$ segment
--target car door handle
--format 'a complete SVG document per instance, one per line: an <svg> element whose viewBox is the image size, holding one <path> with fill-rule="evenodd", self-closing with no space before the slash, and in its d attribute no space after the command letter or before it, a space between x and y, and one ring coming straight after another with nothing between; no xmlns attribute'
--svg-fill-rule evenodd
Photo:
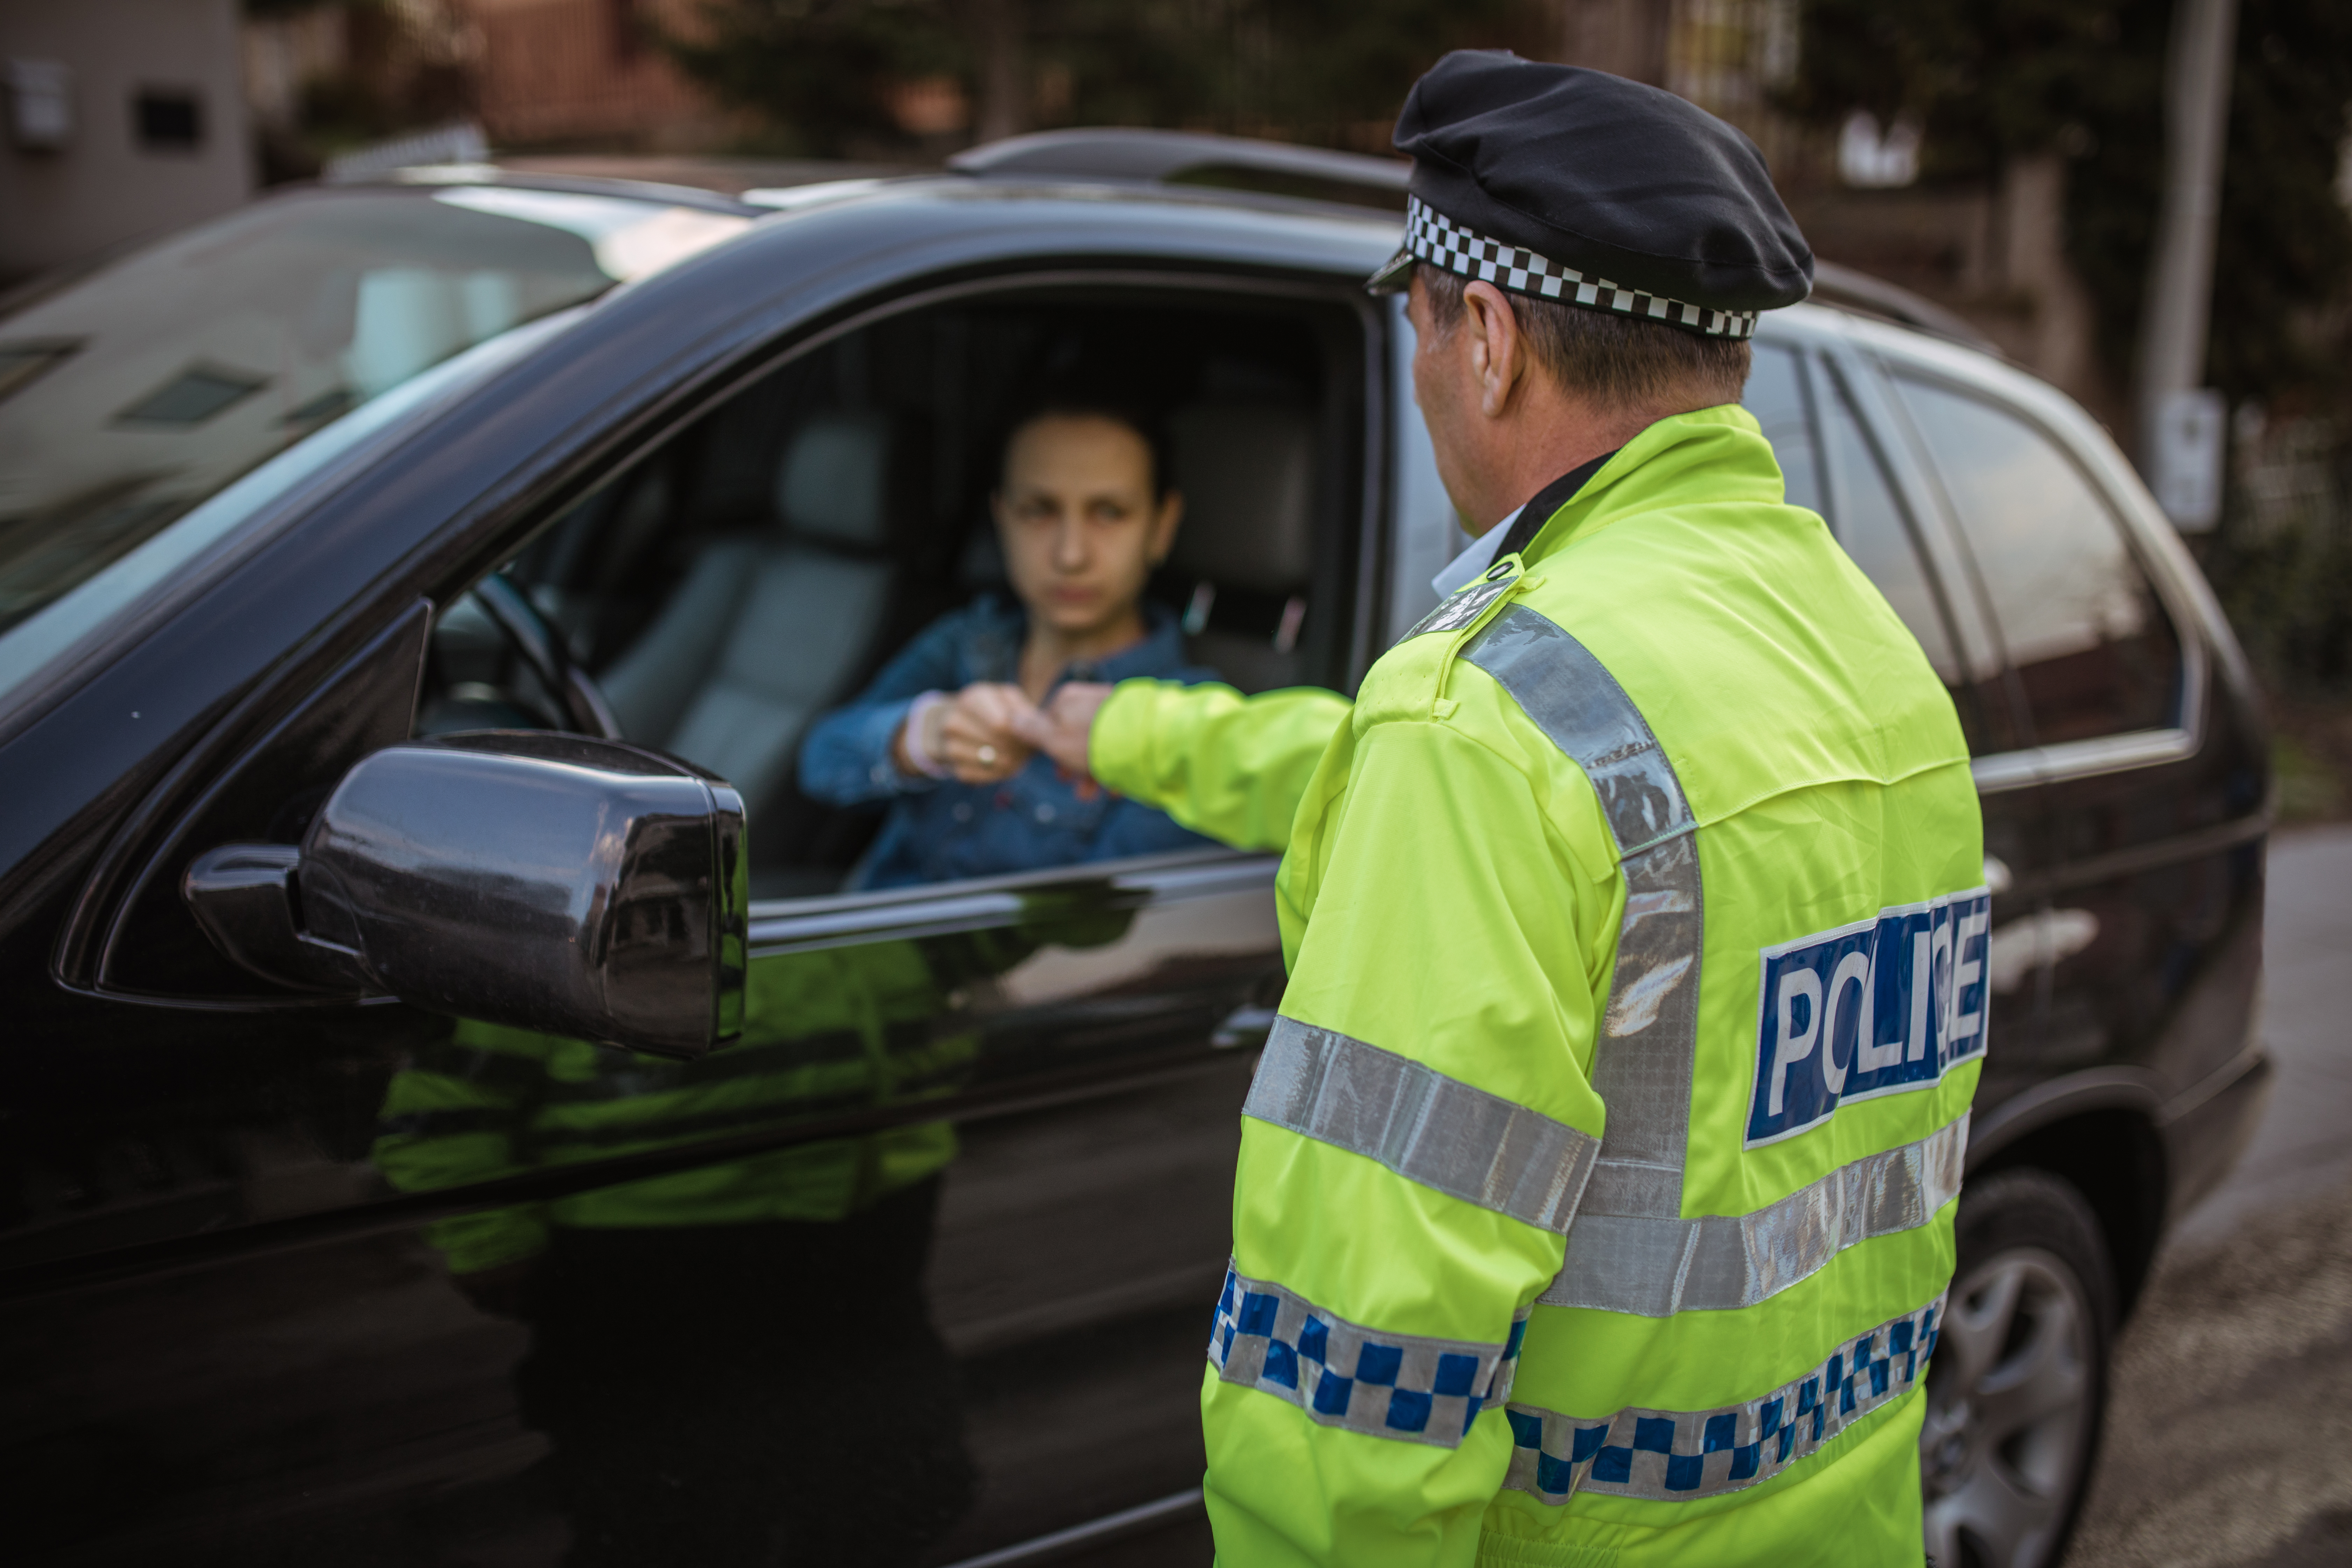
<svg viewBox="0 0 2352 1568"><path fill-rule="evenodd" d="M1215 1048L1227 1049L1248 1046L1263 1046L1279 1016L1276 1009L1253 1005L1244 1005L1233 1010L1217 1026L1211 1036L1211 1045Z"/></svg>

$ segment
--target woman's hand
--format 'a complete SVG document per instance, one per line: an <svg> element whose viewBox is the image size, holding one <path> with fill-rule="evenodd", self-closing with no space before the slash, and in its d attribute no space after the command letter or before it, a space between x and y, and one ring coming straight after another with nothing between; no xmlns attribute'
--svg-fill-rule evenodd
<svg viewBox="0 0 2352 1568"><path fill-rule="evenodd" d="M1014 720L1020 738L1051 756L1066 775L1091 784L1088 751L1094 720L1114 688L1110 684L1071 681L1059 686L1045 710L1032 707Z"/></svg>
<svg viewBox="0 0 2352 1568"><path fill-rule="evenodd" d="M921 750L964 784L989 784L1010 778L1026 765L1034 748L1017 733L1016 726L1038 710L1020 687L1003 683L973 683L944 701L930 704L920 715L923 731L918 738ZM910 773L922 771L914 765L904 726L893 747L900 769Z"/></svg>

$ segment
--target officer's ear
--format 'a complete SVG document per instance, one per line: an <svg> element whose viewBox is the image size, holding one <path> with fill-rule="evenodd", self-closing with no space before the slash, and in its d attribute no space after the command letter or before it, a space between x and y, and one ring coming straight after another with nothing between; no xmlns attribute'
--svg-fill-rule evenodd
<svg viewBox="0 0 2352 1568"><path fill-rule="evenodd" d="M1513 392L1524 371L1524 346L1516 314L1504 292L1488 282L1475 281L1464 288L1465 317L1460 329L1469 334L1470 364L1479 386L1481 413L1491 418L1502 416L1509 408Z"/></svg>

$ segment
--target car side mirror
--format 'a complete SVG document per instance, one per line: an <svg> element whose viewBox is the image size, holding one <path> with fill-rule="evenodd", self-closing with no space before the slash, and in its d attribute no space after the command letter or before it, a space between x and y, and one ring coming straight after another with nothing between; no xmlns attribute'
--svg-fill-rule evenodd
<svg viewBox="0 0 2352 1568"><path fill-rule="evenodd" d="M213 942L235 963L285 985L325 998L390 995L433 1011L693 1059L740 1032L744 995L749 889L741 798L723 781L667 755L626 743L541 731L483 731L405 742L370 754L349 771L313 816L299 845L232 844L199 855L183 877L183 897Z"/></svg>

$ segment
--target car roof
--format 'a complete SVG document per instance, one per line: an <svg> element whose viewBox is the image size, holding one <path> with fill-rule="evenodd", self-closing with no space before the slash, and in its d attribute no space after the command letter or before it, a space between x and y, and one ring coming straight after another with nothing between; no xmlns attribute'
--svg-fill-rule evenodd
<svg viewBox="0 0 2352 1568"><path fill-rule="evenodd" d="M1185 203L1352 221L1392 242L1411 166L1406 160L1202 132L1113 127L1038 132L987 142L952 156L942 170L898 164L719 158L583 156L525 158L509 163L422 166L337 182L341 186L480 184L606 195L748 216L800 210L911 187L1032 198L1098 196L1106 188ZM1896 284L1832 262L1820 261L1809 304L1956 344L1999 362L2007 358L1996 344L1960 316Z"/></svg>

